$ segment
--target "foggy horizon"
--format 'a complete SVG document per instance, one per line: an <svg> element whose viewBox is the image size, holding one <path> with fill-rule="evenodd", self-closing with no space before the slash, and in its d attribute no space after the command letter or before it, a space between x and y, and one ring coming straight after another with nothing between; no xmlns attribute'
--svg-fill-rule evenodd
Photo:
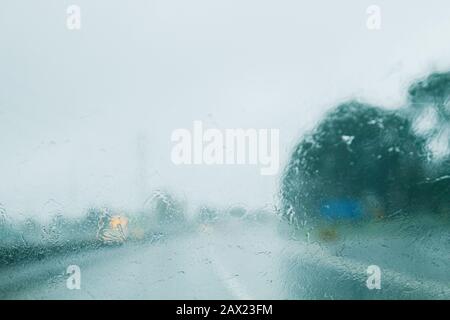
<svg viewBox="0 0 450 320"><path fill-rule="evenodd" d="M90 207L108 206L125 210L138 210L154 189L167 189L187 199L192 210L206 202L221 207L240 203L253 209L273 204L279 188L280 176L293 148L304 133L311 129L325 112L343 101L353 98L387 108L402 107L406 102L406 88L414 81L434 71L445 71L449 66L450 44L443 40L450 29L447 13L431 3L409 6L407 1L379 1L384 10L382 30L368 33L365 25L367 1L347 1L345 6L321 1L306 4L283 0L275 7L270 1L258 1L215 3L203 0L186 3L178 1L137 1L123 6L120 1L77 1L83 11L82 29L76 32L67 31L65 25L67 1L31 3L24 1L4 1L0 17L1 58L0 79L0 202L11 217L46 217L57 205L69 216L81 215ZM280 170L277 176L261 176L256 166L176 166L170 160L172 130L190 128L194 120L202 120L206 125L223 130L229 128L280 128Z"/></svg>

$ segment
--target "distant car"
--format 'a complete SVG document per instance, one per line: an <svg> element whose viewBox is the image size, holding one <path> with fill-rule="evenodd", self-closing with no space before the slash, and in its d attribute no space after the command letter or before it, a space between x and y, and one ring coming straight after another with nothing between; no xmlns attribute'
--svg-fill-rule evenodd
<svg viewBox="0 0 450 320"><path fill-rule="evenodd" d="M99 226L97 237L103 244L109 244L107 245L116 244L122 244L126 242L128 235L128 220L126 217L118 215L111 216L107 215L101 220L103 220Z"/></svg>

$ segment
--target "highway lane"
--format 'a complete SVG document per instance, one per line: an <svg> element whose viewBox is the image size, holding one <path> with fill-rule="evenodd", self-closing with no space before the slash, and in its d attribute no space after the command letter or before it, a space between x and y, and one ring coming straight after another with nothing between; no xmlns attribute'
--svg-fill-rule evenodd
<svg viewBox="0 0 450 320"><path fill-rule="evenodd" d="M1 272L0 279L0 297L4 299L162 299L227 299L276 298L280 292L274 289L275 276L269 270L277 270L274 259L268 249L275 250L277 245L269 238L265 240L261 233L274 232L270 229L254 229L258 232L246 234L237 232L232 237L224 230L219 231L209 226L207 230L201 228L195 233L168 236L155 243L131 244L116 248L110 248L64 256L30 264L11 267ZM81 272L81 290L70 290L65 286L68 275L64 272L69 265L79 265Z"/></svg>
<svg viewBox="0 0 450 320"><path fill-rule="evenodd" d="M435 235L429 238L409 239L386 235L380 238L372 238L368 232L365 241L345 240L332 243L307 242L294 240L275 224L244 225L236 221L225 225L202 225L197 231L189 233L169 234L156 243L129 244L119 247L88 251L4 269L0 275L0 298L5 299L314 299L318 298L327 299L353 298L357 299L404 298L425 298L450 299L450 279L448 259L443 246L448 246L448 238L444 235ZM369 290L366 285L368 265L378 264L382 271L382 290ZM68 276L65 272L68 265L79 265L81 272L81 290L69 290L65 284Z"/></svg>

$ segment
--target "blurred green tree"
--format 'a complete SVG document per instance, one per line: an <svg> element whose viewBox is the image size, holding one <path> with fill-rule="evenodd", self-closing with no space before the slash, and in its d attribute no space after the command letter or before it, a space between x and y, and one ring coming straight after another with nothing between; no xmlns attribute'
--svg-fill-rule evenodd
<svg viewBox="0 0 450 320"><path fill-rule="evenodd" d="M413 196L413 186L424 179L424 142L413 133L410 121L396 112L353 101L342 104L330 111L314 130L305 136L296 146L283 175L281 185L281 201L283 214L291 219L314 219L318 217L320 205L331 199L351 199L360 203L365 207L378 207L386 216L406 207Z"/></svg>

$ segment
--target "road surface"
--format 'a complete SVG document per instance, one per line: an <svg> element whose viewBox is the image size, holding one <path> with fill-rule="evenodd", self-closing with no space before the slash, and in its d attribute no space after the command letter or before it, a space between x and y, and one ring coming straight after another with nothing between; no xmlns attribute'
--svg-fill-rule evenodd
<svg viewBox="0 0 450 320"><path fill-rule="evenodd" d="M321 299L340 299L419 298L450 299L450 269L442 245L448 245L448 236L432 236L436 240L405 243L404 239L362 240L329 244L309 243L293 239L275 224L243 225L235 221L223 228L212 225L201 226L194 232L167 235L153 243L127 244L120 247L100 249L55 257L42 261L23 264L2 269L0 276L0 299L7 299ZM381 268L381 289L368 289L366 282L368 277L367 267L375 264ZM81 267L80 289L69 290L66 283L69 276L66 271L71 264ZM404 250L410 247L410 253Z"/></svg>

